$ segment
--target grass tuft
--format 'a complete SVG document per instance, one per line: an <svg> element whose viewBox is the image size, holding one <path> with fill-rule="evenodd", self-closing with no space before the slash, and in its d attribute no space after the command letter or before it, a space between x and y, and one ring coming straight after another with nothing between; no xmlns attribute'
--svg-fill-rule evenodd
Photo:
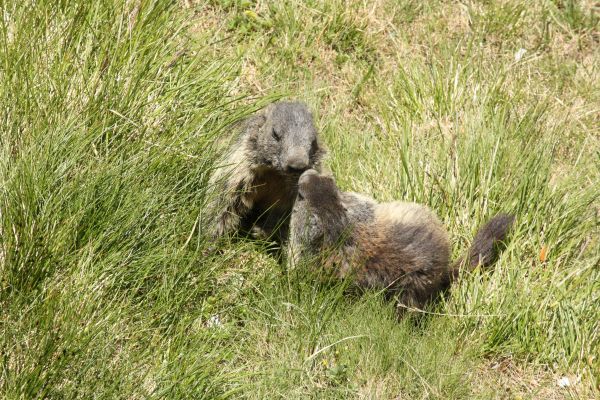
<svg viewBox="0 0 600 400"><path fill-rule="evenodd" d="M592 1L492 1L463 4L434 1L255 1L165 2L160 0L89 2L3 2L0 33L0 398L500 398L593 398L599 396L600 294L600 166L598 12ZM462 255L480 225L497 212L516 213L516 226L495 268L463 275L447 298L419 319L394 320L394 306L378 293L352 293L347 282L330 282L304 265L287 269L268 254L265 243L223 241L219 254L206 257L207 185L222 140L232 138L232 124L280 96L307 101L330 153L327 163L342 188L365 193L385 202L396 199L426 203L441 217L451 234L454 258Z"/></svg>

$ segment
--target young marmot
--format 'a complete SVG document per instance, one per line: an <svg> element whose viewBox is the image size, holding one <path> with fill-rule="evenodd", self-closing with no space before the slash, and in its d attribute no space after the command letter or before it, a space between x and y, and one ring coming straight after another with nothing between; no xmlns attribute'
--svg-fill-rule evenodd
<svg viewBox="0 0 600 400"><path fill-rule="evenodd" d="M242 122L240 136L226 154L221 163L222 167L217 169L210 179L211 187L217 190L211 213L215 218L210 230L213 238L238 232L265 239L269 238L281 243L287 238L289 227L289 217L297 192L297 182L301 173L310 168L320 170L325 150L319 141L312 114L303 102L276 102Z"/></svg>
<svg viewBox="0 0 600 400"><path fill-rule="evenodd" d="M339 191L332 177L321 175L315 170L307 170L300 178L297 198L292 212L289 249L292 262L313 258L335 276L341 278L351 276L358 286L364 288L385 289L387 294L399 299L397 308L399 316L407 308L421 309L448 287L458 274L463 258L450 265L450 246L447 233L437 216L427 207L419 204L399 202L381 203L360 194ZM490 265L496 257L496 244L504 239L515 218L511 215L501 214L496 216L479 230L466 256L466 260L470 268Z"/></svg>

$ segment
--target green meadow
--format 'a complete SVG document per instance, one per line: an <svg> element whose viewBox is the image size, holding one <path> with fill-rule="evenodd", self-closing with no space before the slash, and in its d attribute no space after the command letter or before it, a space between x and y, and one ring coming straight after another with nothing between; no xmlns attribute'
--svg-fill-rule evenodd
<svg viewBox="0 0 600 400"><path fill-rule="evenodd" d="M600 397L600 6L595 1L541 0L440 1L397 0L211 0L0 1L0 399L591 399ZM395 321L394 306L376 292L349 296L342 285L327 285L301 268L288 268L266 252L267 244L244 240L220 243L220 253L207 252L209 181L222 140L233 136L232 124L276 99L298 99L307 102L329 153L326 163L342 189L365 193L381 201L402 200L428 204L440 217L450 232L455 259L465 252L479 226L497 212L513 212L518 218L505 250L491 270L464 273L447 298L416 320Z"/></svg>

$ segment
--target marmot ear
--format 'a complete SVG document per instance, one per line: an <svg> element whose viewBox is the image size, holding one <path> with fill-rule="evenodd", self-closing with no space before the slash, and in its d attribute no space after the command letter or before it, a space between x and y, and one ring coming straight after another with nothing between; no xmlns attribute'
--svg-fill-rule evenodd
<svg viewBox="0 0 600 400"><path fill-rule="evenodd" d="M267 120L267 116L265 111L264 110L262 111L257 113L255 117L256 119L256 123L258 127L262 127L265 123Z"/></svg>
<svg viewBox="0 0 600 400"><path fill-rule="evenodd" d="M251 140L257 138L260 131L266 121L266 117L264 112L257 112L257 113L247 118L244 122L244 127L243 132L244 130L246 136Z"/></svg>

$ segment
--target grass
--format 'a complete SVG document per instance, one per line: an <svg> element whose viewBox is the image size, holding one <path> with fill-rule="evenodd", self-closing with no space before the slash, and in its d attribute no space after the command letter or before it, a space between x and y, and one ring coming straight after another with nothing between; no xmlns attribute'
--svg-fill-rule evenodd
<svg viewBox="0 0 600 400"><path fill-rule="evenodd" d="M313 0L309 2L214 0L208 2L116 1L101 2L13 2L1 3L0 41L0 398L39 398L593 398L600 395L600 240L600 127L600 61L597 5L589 1L484 2ZM456 256L466 249L478 225L500 210L517 214L517 227L492 273L464 275L449 297L419 323L395 322L393 307L376 293L348 297L342 285L325 285L316 276L281 266L256 242L231 243L218 257L204 257L207 189L219 138L231 136L229 126L263 105L281 96L303 99L314 111L318 127L331 152L327 163L342 188L367 193L382 201L404 199L429 204L449 228ZM566 376L572 384L561 389L556 382Z"/></svg>

